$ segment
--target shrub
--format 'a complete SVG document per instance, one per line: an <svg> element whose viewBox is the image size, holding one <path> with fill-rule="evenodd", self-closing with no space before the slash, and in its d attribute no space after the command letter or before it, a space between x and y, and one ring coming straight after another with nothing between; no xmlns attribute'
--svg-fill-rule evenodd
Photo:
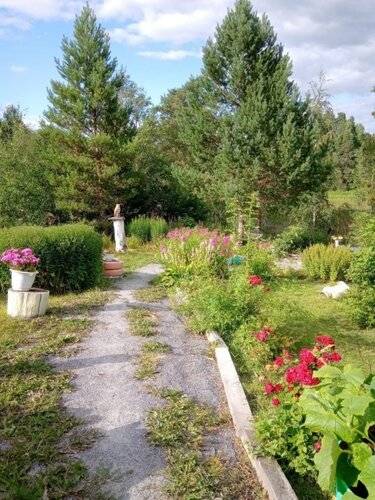
<svg viewBox="0 0 375 500"><path fill-rule="evenodd" d="M375 246L364 248L360 251L354 255L353 260L349 269L348 275L353 282L354 283L363 286L371 286L375 287Z"/></svg>
<svg viewBox="0 0 375 500"><path fill-rule="evenodd" d="M163 237L167 234L168 230L168 224L164 218L163 218L157 217L159 218L151 218L149 219L150 223L150 232L151 240L153 240L158 239Z"/></svg>
<svg viewBox="0 0 375 500"><path fill-rule="evenodd" d="M272 278L274 274L274 259L271 253L264 249L258 248L255 244L251 243L246 245L241 253L246 256L245 263L245 267L248 274L261 276L263 279L268 280Z"/></svg>
<svg viewBox="0 0 375 500"><path fill-rule="evenodd" d="M126 244L129 249L139 249L143 244L143 242L139 237L135 236L130 236L126 238Z"/></svg>
<svg viewBox="0 0 375 500"><path fill-rule="evenodd" d="M139 216L131 220L128 226L128 232L130 236L134 236L138 238L144 243L165 236L168 230L168 225L165 219L159 217L155 218L143 216Z"/></svg>
<svg viewBox="0 0 375 500"><path fill-rule="evenodd" d="M71 224L44 228L36 226L22 226L0 230L0 252L10 247L30 247L40 259L36 281L36 285L56 293L63 293L69 291L81 291L96 286L100 281L102 274L102 238L91 228L82 224ZM4 265L0 265L0 291L5 292L9 285L9 272Z"/></svg>
<svg viewBox="0 0 375 500"><path fill-rule="evenodd" d="M128 227L128 232L131 236L135 236L140 239L144 243L145 243L151 240L151 234L150 219L144 216L140 216L131 220Z"/></svg>
<svg viewBox="0 0 375 500"><path fill-rule="evenodd" d="M316 243L327 243L327 234L323 231L316 229L308 229L301 226L290 226L279 235L274 241L274 247L276 254L283 255L297 251Z"/></svg>
<svg viewBox="0 0 375 500"><path fill-rule="evenodd" d="M347 300L350 306L352 318L361 328L368 328L375 327L375 286L371 287L358 287L353 290L351 290Z"/></svg>
<svg viewBox="0 0 375 500"><path fill-rule="evenodd" d="M314 279L320 279L324 281L334 281L344 278L352 260L352 253L350 249L343 246L335 247L331 245L327 246L322 244L316 244L304 250L302 254L302 261L305 272L310 277Z"/></svg>

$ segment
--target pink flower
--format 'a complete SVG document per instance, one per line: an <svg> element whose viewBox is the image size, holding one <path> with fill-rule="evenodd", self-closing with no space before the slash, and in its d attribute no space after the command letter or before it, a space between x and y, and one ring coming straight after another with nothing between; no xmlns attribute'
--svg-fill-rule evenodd
<svg viewBox="0 0 375 500"><path fill-rule="evenodd" d="M272 398L271 402L273 406L279 406L281 403L280 399L276 397Z"/></svg>
<svg viewBox="0 0 375 500"><path fill-rule="evenodd" d="M251 286L258 286L263 284L263 281L261 277L257 275L251 275L248 277L248 281Z"/></svg>
<svg viewBox="0 0 375 500"><path fill-rule="evenodd" d="M285 375L285 379L288 384L298 384L310 386L316 385L320 382L318 378L314 378L312 370L305 363L301 363L298 365L290 368L286 371Z"/></svg>
<svg viewBox="0 0 375 500"><path fill-rule="evenodd" d="M329 336L323 335L316 337L315 342L319 345L325 347L330 346L334 346L335 344L335 342L333 338Z"/></svg>
<svg viewBox="0 0 375 500"><path fill-rule="evenodd" d="M284 365L284 358L281 356L277 356L274 361L273 363L275 367L279 368L280 367Z"/></svg>
<svg viewBox="0 0 375 500"><path fill-rule="evenodd" d="M258 340L261 342L265 342L267 341L269 337L273 332L272 328L264 326L260 331L255 334L257 340Z"/></svg>

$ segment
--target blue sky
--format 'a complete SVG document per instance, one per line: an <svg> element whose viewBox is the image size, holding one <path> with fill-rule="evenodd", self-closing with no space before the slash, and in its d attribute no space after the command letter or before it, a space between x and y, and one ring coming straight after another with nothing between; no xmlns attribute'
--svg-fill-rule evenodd
<svg viewBox="0 0 375 500"><path fill-rule="evenodd" d="M305 92L310 81L316 79L321 69L327 74L327 85L334 109L352 115L370 131L375 131L375 119L370 115L375 108L375 95L370 92L375 83L375 21L372 0L299 0L254 0L253 4L258 11L267 13L286 49L291 55L295 70L295 80ZM95 9L101 22L111 34L112 51L136 83L144 88L155 104L171 88L181 85L191 75L200 72L200 48L233 3L233 0L191 0L187 1L165 0L92 0L91 4ZM47 105L46 92L50 79L57 77L54 58L59 57L62 34L71 35L74 16L82 6L82 0L0 0L0 108L10 103L20 104L30 123L35 125Z"/></svg>

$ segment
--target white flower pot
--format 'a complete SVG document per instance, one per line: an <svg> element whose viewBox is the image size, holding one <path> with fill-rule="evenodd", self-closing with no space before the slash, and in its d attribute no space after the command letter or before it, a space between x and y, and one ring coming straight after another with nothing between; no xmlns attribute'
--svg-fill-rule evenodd
<svg viewBox="0 0 375 500"><path fill-rule="evenodd" d="M36 271L32 272L22 271L11 269L11 286L12 290L17 291L29 291L32 287L37 273Z"/></svg>

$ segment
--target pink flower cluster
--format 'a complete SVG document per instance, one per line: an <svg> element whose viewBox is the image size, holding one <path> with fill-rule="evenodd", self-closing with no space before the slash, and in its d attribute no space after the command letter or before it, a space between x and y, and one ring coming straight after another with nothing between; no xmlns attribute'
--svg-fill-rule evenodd
<svg viewBox="0 0 375 500"><path fill-rule="evenodd" d="M231 241L229 236L224 236L216 230L211 230L207 228L203 227L187 228L189 227L183 227L174 229L168 232L166 236L168 239L184 241L193 236L196 236L206 240L220 241L222 244L224 239L227 245Z"/></svg>
<svg viewBox="0 0 375 500"><path fill-rule="evenodd" d="M300 351L297 359L292 359L291 355L285 350L281 356L277 356L274 360L271 368L277 372L283 371L277 377L276 382L271 381L267 381L264 386L264 392L268 395L278 394L286 390L294 394L298 398L304 386L313 386L319 384L320 380L314 376L314 371L326 364L340 362L342 357L335 349L335 342L333 338L325 335L316 337L313 349L303 348ZM279 398L274 398L270 401L275 407L282 403ZM257 334L258 340L263 341L261 336L258 336L262 331Z"/></svg>
<svg viewBox="0 0 375 500"><path fill-rule="evenodd" d="M262 329L257 332L255 332L255 338L261 342L267 342L269 337L273 332L273 330L271 327L265 326Z"/></svg>
<svg viewBox="0 0 375 500"><path fill-rule="evenodd" d="M0 258L0 262L7 265L12 269L24 271L34 271L38 264L40 260L39 258L35 256L31 248L26 248L20 249L16 248L12 248L3 252Z"/></svg>
<svg viewBox="0 0 375 500"><path fill-rule="evenodd" d="M261 277L257 275L251 275L248 277L248 281L251 286L258 286L263 284L263 281Z"/></svg>

